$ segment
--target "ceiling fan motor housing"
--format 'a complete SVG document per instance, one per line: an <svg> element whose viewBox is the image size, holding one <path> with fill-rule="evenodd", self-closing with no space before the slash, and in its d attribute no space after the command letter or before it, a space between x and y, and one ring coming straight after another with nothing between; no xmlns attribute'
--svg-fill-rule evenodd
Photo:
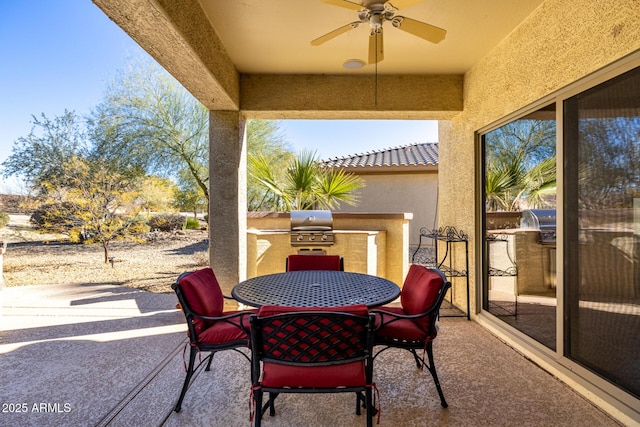
<svg viewBox="0 0 640 427"><path fill-rule="evenodd" d="M342 26L326 34L311 41L311 45L318 46L348 31L358 27L360 23L368 23L370 27L369 48L369 63L376 63L384 59L383 50L382 28L384 21L390 21L393 27L433 43L438 43L446 37L446 30L420 21L402 16L394 15L400 9L390 2L398 2L400 7L405 7L422 0L392 0L388 1L376 0L321 0L325 3L346 8L357 11L359 20Z"/></svg>
<svg viewBox="0 0 640 427"><path fill-rule="evenodd" d="M381 10L367 10L367 9L358 11L358 16L361 22L365 23L369 23L372 30L377 31L381 28L385 20L390 22L394 17L394 11L382 8Z"/></svg>

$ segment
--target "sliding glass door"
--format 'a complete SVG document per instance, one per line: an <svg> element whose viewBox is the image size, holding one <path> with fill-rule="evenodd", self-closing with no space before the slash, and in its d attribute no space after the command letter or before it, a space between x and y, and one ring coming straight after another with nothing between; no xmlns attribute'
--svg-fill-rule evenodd
<svg viewBox="0 0 640 427"><path fill-rule="evenodd" d="M640 395L640 71L635 69L564 101L564 148L567 167L565 173L565 214L566 292L565 355L571 359L635 395Z"/></svg>
<svg viewBox="0 0 640 427"><path fill-rule="evenodd" d="M514 120L483 135L484 163L484 227L485 256L484 309L524 333L552 349L556 348L556 308L557 304L555 274L556 224L556 113L555 104L551 104L521 118Z"/></svg>
<svg viewBox="0 0 640 427"><path fill-rule="evenodd" d="M480 135L483 200L482 213L482 310L494 321L548 353L556 353L555 358L564 364L587 369L584 374L605 380L624 392L640 398L640 67L581 88L560 93L543 107L500 125ZM556 207L556 171L562 186L559 201L563 205ZM556 166L556 149L561 150L562 162ZM563 277L557 277L557 271L563 271Z"/></svg>

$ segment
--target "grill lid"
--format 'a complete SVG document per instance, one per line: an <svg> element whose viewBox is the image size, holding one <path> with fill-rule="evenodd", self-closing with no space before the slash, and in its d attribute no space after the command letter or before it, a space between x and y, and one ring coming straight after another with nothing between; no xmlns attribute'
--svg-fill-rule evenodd
<svg viewBox="0 0 640 427"><path fill-rule="evenodd" d="M527 228L539 230L550 229L556 229L556 209L536 209L534 210L523 210L520 225L521 228Z"/></svg>
<svg viewBox="0 0 640 427"><path fill-rule="evenodd" d="M536 209L534 210L523 210L520 223L520 227L523 228L538 230L540 234L540 238L539 242L542 244L555 244L556 240L556 209Z"/></svg>
<svg viewBox="0 0 640 427"><path fill-rule="evenodd" d="M333 227L332 213L328 210L292 210L290 213L291 231L304 231L311 232L315 231L319 232L326 231L332 231Z"/></svg>

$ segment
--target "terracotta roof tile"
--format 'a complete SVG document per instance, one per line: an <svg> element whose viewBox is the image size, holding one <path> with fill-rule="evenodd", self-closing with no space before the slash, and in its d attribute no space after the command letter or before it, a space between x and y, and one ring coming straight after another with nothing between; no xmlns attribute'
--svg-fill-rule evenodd
<svg viewBox="0 0 640 427"><path fill-rule="evenodd" d="M438 143L420 143L410 145L369 152L348 156L334 158L321 161L324 166L331 167L373 167L396 166L413 166L438 165Z"/></svg>

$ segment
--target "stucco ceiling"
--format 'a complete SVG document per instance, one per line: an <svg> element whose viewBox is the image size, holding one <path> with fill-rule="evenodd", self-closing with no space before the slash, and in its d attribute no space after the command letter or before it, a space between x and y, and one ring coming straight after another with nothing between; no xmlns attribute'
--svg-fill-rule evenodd
<svg viewBox="0 0 640 427"><path fill-rule="evenodd" d="M358 11L314 0L92 0L109 16L175 77L201 102L212 111L241 110L249 118L360 118L448 119L463 109L463 76L476 63L504 39L545 1L537 0L395 0L400 10L395 14L446 29L446 38L435 44L394 27L389 21L384 23L384 59L376 65L368 64L357 70L344 69L343 63L350 59L368 60L369 25L365 23L319 46L312 46L311 41L336 29L358 20ZM363 4L382 4L384 0L349 0Z"/></svg>
<svg viewBox="0 0 640 427"><path fill-rule="evenodd" d="M362 25L319 46L311 46L310 41L337 28L357 20L357 11L324 3L320 0L200 0L201 5L239 72L263 74L317 74L374 73L375 65L368 65L357 71L345 70L342 65L348 59L367 60L369 27ZM378 74L462 74L518 26L521 21L543 2L542 0L423 0L401 9L396 14L428 23L447 30L446 38L436 45L393 27L388 22L383 25L385 57L378 65Z"/></svg>

